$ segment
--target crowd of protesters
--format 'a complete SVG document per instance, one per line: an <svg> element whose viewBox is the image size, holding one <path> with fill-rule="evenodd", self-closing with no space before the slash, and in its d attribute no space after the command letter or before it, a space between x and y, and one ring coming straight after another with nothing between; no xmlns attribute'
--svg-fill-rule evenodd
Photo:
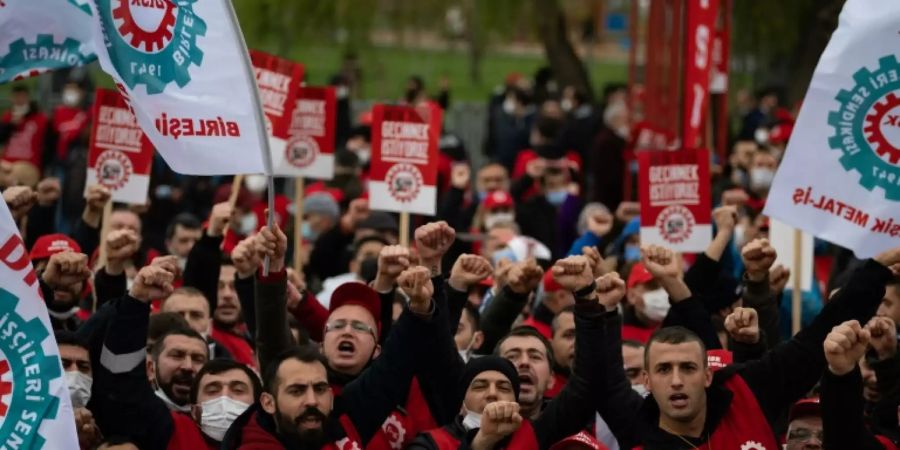
<svg viewBox="0 0 900 450"><path fill-rule="evenodd" d="M626 197L635 114L628 110L626 86L609 86L598 103L574 87L558 87L547 70L532 79L512 73L489 99L485 164L474 168L462 139L447 129L440 140L437 217L414 216L409 247L401 246L397 215L370 210L365 186L370 156L370 114L352 118L346 78L338 77L338 147L333 180L307 183L300 242L293 242L291 200L282 181L275 188L275 224L265 227L266 181L249 174L231 204L231 177L181 177L156 158L147 206L113 205L106 224L101 223L111 193L104 186L85 186L89 86L75 79L65 83L58 104L47 116L22 85L12 87L11 108L0 117L0 188L30 251L55 332L82 449L554 449L895 449L900 435L900 358L897 354L897 324L900 319L900 247L863 261L828 243L817 243L816 282L804 296L804 328L791 336L787 269L777 264L762 208L794 122L775 89L762 91L753 105L743 105L729 156L712 162L714 239L704 253L688 255L640 242L638 204ZM420 78L412 77L400 103L451 102L447 85L432 99ZM290 266L298 251L303 270Z"/></svg>

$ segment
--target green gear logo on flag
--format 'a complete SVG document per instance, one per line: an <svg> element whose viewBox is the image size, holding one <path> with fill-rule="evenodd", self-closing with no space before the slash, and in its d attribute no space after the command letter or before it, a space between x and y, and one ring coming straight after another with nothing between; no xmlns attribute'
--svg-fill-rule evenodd
<svg viewBox="0 0 900 450"><path fill-rule="evenodd" d="M11 42L9 46L9 52L4 56L0 57L0 83L11 81L16 81L56 69L84 65L95 59L95 55L81 52L82 45L79 41L69 38L58 44L54 42L53 36L49 34L40 34L33 43L26 42L24 38Z"/></svg>
<svg viewBox="0 0 900 450"><path fill-rule="evenodd" d="M20 444L18 448L41 449L47 440L37 432L43 419L55 419L58 411L60 399L49 392L50 382L61 377L61 367L57 355L46 355L43 350L43 342L51 336L38 317L25 321L15 310L19 300L15 295L0 287L0 435Z"/></svg>
<svg viewBox="0 0 900 450"><path fill-rule="evenodd" d="M133 89L140 84L146 85L147 94L159 94L173 81L180 87L186 86L191 80L189 69L190 65L200 66L204 54L197 46L197 37L206 34L206 23L194 13L193 6L198 0L179 0L177 6L173 0L95 0L111 62L128 88Z"/></svg>
<svg viewBox="0 0 900 450"><path fill-rule="evenodd" d="M844 153L839 160L846 171L855 170L861 174L859 183L870 192L877 186L883 188L887 199L900 202L900 95L900 65L893 54L879 58L879 68L873 72L864 67L855 72L853 76L856 86L851 90L841 90L835 98L840 104L839 110L829 112L828 123L834 128L835 134L829 138L829 146Z"/></svg>

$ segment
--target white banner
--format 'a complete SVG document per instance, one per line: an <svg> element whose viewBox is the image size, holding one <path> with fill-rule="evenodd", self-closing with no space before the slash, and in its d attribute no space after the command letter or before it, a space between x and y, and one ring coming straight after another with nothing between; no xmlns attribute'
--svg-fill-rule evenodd
<svg viewBox="0 0 900 450"><path fill-rule="evenodd" d="M264 162L265 133L255 80L238 25L235 21L229 0L93 0L94 36L101 65L127 94L141 128L172 169L180 173L202 175L250 173L270 173L270 165Z"/></svg>
<svg viewBox="0 0 900 450"><path fill-rule="evenodd" d="M898 60L898 23L900 19L900 3L895 0L847 0L839 19L839 25L819 61L782 162L768 197L765 213L788 224L805 230L816 236L852 249L860 257L871 257L889 248L900 246L900 64Z"/></svg>
<svg viewBox="0 0 900 450"><path fill-rule="evenodd" d="M69 395L45 303L40 294L38 280L27 251L5 202L0 202L0 448L43 449L68 449L77 448L75 424Z"/></svg>
<svg viewBox="0 0 900 450"><path fill-rule="evenodd" d="M813 290L814 252L814 237L808 233L800 232L800 268L794 266L795 233L796 229L777 220L769 220L769 240L777 254L775 265L780 264L791 271L786 285L787 289L793 289L794 277L800 272L800 285L803 291L809 291Z"/></svg>
<svg viewBox="0 0 900 450"><path fill-rule="evenodd" d="M0 5L0 83L29 77L54 69L83 65L95 59L92 40L90 10L86 0L1 0Z"/></svg>

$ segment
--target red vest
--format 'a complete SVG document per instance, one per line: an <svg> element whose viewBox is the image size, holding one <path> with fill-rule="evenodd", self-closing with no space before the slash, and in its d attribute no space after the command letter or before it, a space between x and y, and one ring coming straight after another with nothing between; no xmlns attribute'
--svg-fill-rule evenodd
<svg viewBox="0 0 900 450"><path fill-rule="evenodd" d="M53 130L57 133L58 137L56 152L56 156L59 161L64 162L66 158L70 145L81 135L88 125L89 119L89 113L79 108L75 108L63 105L61 105L54 110L52 122Z"/></svg>
<svg viewBox="0 0 900 450"><path fill-rule="evenodd" d="M211 336L214 340L221 344L232 356L235 361L253 368L257 366L253 350L244 338L226 330L222 330L213 325Z"/></svg>
<svg viewBox="0 0 900 450"><path fill-rule="evenodd" d="M398 450L404 448L410 444L420 432L437 427L418 382L416 378L413 378L405 407L405 412L396 410L385 420L380 431L375 434L366 446L366 450Z"/></svg>
<svg viewBox="0 0 900 450"><path fill-rule="evenodd" d="M197 424L186 414L173 411L170 412L173 422L173 432L169 440L167 450L195 450L206 449L213 450L219 447L209 444L203 436Z"/></svg>
<svg viewBox="0 0 900 450"><path fill-rule="evenodd" d="M454 450L458 449L460 445L460 441L456 438L443 427L426 431L425 434L429 435L435 443L439 450Z"/></svg>
<svg viewBox="0 0 900 450"><path fill-rule="evenodd" d="M30 115L22 120L15 128L3 152L3 160L11 162L24 161L31 163L40 171L43 167L42 163L43 157L44 140L48 124L48 118L42 113L38 112ZM8 112L0 119L0 123L9 123L12 115Z"/></svg>
<svg viewBox="0 0 900 450"><path fill-rule="evenodd" d="M524 420L518 430L513 433L509 443L505 448L511 450L538 450L538 442L530 421ZM425 432L432 437L439 450L455 450L459 448L460 442L443 428L438 428Z"/></svg>
<svg viewBox="0 0 900 450"><path fill-rule="evenodd" d="M743 378L738 375L733 375L723 385L733 393L733 398L725 416L721 419L716 428L709 437L709 441L697 448L701 450L720 449L767 450L781 450L775 439L775 435L761 409L754 394L749 388Z"/></svg>

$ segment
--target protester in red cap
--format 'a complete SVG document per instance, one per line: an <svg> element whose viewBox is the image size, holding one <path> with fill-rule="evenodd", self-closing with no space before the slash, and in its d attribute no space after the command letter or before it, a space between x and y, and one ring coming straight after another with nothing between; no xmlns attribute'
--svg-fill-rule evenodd
<svg viewBox="0 0 900 450"><path fill-rule="evenodd" d="M541 300L539 304L535 307L530 317L522 323L523 325L535 327L548 340L553 338L552 324L556 316L568 307L575 304L571 293L563 289L555 280L552 272L548 271L544 273L542 281L542 292L540 296Z"/></svg>
<svg viewBox="0 0 900 450"><path fill-rule="evenodd" d="M53 329L75 331L82 325L82 317L79 317L79 303L84 296L87 288L86 282L91 276L87 256L81 253L80 246L73 240L64 234L51 234L38 238L31 250L29 256L41 282L42 293L46 301Z"/></svg>
<svg viewBox="0 0 900 450"><path fill-rule="evenodd" d="M550 447L550 450L608 450L608 448L587 432L583 431L579 433L562 440Z"/></svg>
<svg viewBox="0 0 900 450"><path fill-rule="evenodd" d="M627 304L624 310L622 336L623 340L632 340L643 343L647 342L650 336L659 326L665 318L670 308L669 297L665 290L654 278L641 262L636 262L631 268L627 281Z"/></svg>

